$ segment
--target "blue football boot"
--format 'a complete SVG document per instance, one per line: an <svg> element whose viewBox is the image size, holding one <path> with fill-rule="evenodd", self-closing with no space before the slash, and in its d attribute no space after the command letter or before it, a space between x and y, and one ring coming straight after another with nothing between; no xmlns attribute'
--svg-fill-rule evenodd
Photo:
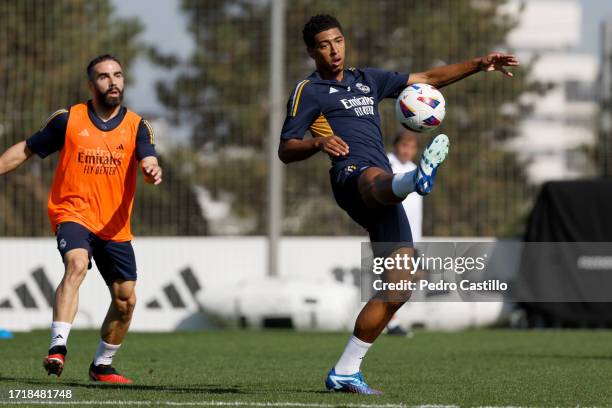
<svg viewBox="0 0 612 408"><path fill-rule="evenodd" d="M370 388L365 381L361 372L349 375L339 375L335 373L335 369L333 367L328 374L325 383L326 388L331 391L362 394L375 395L383 394L384 392Z"/></svg>
<svg viewBox="0 0 612 408"><path fill-rule="evenodd" d="M449 139L445 134L440 134L433 139L425 149L422 155L417 169L416 178L416 192L423 197L431 192L438 166L445 160L449 150Z"/></svg>

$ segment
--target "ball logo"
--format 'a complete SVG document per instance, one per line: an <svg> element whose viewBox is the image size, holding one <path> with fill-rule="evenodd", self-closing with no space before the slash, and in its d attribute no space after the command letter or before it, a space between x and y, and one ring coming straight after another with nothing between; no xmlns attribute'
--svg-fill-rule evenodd
<svg viewBox="0 0 612 408"><path fill-rule="evenodd" d="M405 118L406 117L407 118L415 116L415 114L413 110L402 100L399 101L400 108Z"/></svg>
<svg viewBox="0 0 612 408"><path fill-rule="evenodd" d="M440 102L437 100L431 97L418 96L417 100L428 105L429 106L433 109L434 109L438 106Z"/></svg>
<svg viewBox="0 0 612 408"><path fill-rule="evenodd" d="M356 83L356 85L355 86L361 91L366 94L370 93L370 87L361 83Z"/></svg>
<svg viewBox="0 0 612 408"><path fill-rule="evenodd" d="M439 119L432 115L424 120L422 122L429 126L437 126L441 123Z"/></svg>

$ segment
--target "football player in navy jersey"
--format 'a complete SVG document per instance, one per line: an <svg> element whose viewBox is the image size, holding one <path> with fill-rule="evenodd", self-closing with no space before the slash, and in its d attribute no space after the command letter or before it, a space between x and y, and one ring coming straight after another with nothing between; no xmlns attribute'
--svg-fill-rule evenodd
<svg viewBox="0 0 612 408"><path fill-rule="evenodd" d="M315 61L316 71L296 85L289 98L286 117L280 138L279 157L285 163L304 160L320 151L328 154L331 159L330 177L334 196L338 204L355 221L367 230L376 256L412 255L412 237L409 224L401 203L412 191L426 196L432 189L437 169L448 153L449 139L444 135L437 135L424 150L418 167L412 172L393 174L383 146L378 105L383 99L396 97L408 84L425 83L440 88L481 71L499 71L511 78L512 74L504 67L520 65L516 56L497 52L463 62L408 75L374 68L345 69L345 39L340 23L331 15L315 15L304 25L303 36L309 56ZM381 393L367 386L360 371L360 364L367 351L395 313L409 298L410 293L400 292L390 298L379 293L370 299L358 316L353 333L341 357L328 374L325 383L329 390L367 394ZM385 272L394 282L406 272L391 269ZM312 134L312 139L303 139L307 129ZM377 247L375 243L394 243L390 246Z"/></svg>

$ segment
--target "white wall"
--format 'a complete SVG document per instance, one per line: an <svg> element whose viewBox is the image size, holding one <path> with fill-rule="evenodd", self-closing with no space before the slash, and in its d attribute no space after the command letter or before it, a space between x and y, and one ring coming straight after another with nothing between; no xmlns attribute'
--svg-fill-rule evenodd
<svg viewBox="0 0 612 408"><path fill-rule="evenodd" d="M266 278L266 240L262 237L240 238L139 238L134 241L139 276L137 292L139 302L132 325L135 330L170 330L178 327L190 327L189 318L195 325L202 324L194 317L202 303L223 314L233 312L233 295L247 283ZM51 319L51 309L32 273L41 267L54 290L63 276L63 265L54 239L0 239L0 303L9 302L12 308L0 308L0 327L15 330L24 330L48 327ZM331 239L327 238L307 239L285 239L281 246L281 269L285 276L293 278L302 276L315 283L334 282L333 270L339 268L347 271L360 265L360 238ZM88 272L80 292L80 308L75 323L75 327L88 328L98 327L103 320L110 298L103 280L95 267ZM190 267L202 289L192 295L180 272ZM34 301L35 307L25 307L15 290L24 285ZM164 288L173 285L185 307L173 307ZM357 300L357 288L347 283L353 297ZM159 308L146 307L150 302L158 302ZM304 256L316 247L315 256Z"/></svg>
<svg viewBox="0 0 612 408"><path fill-rule="evenodd" d="M317 237L283 238L281 242L280 279L266 278L266 239L262 237L216 237L212 238L139 238L134 241L139 276L137 288L138 303L131 328L136 331L168 331L178 329L206 328L218 317L226 323L237 325L240 316L251 327L260 327L264 318L290 316L297 329L350 330L361 307L358 278L360 271L362 237ZM50 327L52 309L33 274L37 270L45 276L53 291L63 277L63 267L54 239L0 239L0 306L9 302L10 308L0 307L0 328L18 331ZM501 302L475 303L425 303L413 302L400 309L399 318L406 325L418 324L435 329L458 329L489 324L498 319L502 306ZM95 267L89 271L80 291L80 306L75 323L75 328L98 328L103 321L110 299L106 286ZM33 301L32 307L26 307L18 292L26 289ZM190 270L196 282L195 286L184 279L184 270Z"/></svg>

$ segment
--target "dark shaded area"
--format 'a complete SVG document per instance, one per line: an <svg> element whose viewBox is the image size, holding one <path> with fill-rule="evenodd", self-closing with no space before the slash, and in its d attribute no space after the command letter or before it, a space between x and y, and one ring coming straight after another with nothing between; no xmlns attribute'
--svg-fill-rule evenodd
<svg viewBox="0 0 612 408"><path fill-rule="evenodd" d="M551 293L563 293L567 296L581 296L585 299L594 294L592 279L603 273L602 277L612 276L612 269L604 264L601 268L591 269L580 267L581 257L589 257L596 260L602 257L612 256L612 246L606 251L606 243L612 242L612 215L609 204L612 199L612 179L593 179L572 181L552 182L544 184L529 219L524 239L527 242L549 242L558 244L531 246L526 244L521 261L521 267L514 290L517 298L546 299ZM527 327L592 328L612 328L612 302L539 302L535 301L518 304L527 312ZM602 286L600 289L609 291L609 287ZM605 285L605 280L600 279L601 285ZM588 244L589 242L602 244Z"/></svg>

